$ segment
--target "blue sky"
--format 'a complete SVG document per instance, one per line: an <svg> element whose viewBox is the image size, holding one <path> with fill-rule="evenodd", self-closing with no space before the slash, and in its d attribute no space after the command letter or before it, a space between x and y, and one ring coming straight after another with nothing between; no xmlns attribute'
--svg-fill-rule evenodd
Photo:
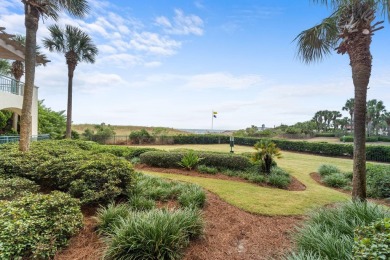
<svg viewBox="0 0 390 260"><path fill-rule="evenodd" d="M182 0L111 1L91 0L91 13L84 19L75 19L63 13L57 23L77 25L92 37L100 51L96 64L78 64L74 78L73 123L104 123L124 125L160 126L180 128L211 128L211 110L218 111L218 117L214 121L214 129L240 129L253 125L272 126L310 120L317 110L341 110L347 99L354 97L348 56L333 54L320 63L305 65L296 58L296 44L292 41L301 31L318 23L331 12L323 6L313 4L305 0L294 1L284 0L277 1L245 0ZM45 67L38 67L36 73L36 84L39 88L39 98L44 99L46 105L57 111L66 109L67 77L65 58L62 54L46 53L52 62ZM373 68L368 97L382 100L390 107L390 53L388 49L390 42L389 23L385 23L385 29L376 33L372 42ZM0 26L6 27L8 33L25 34L21 0L0 0ZM40 26L38 33L38 43L49 34L46 27L54 22L46 19Z"/></svg>

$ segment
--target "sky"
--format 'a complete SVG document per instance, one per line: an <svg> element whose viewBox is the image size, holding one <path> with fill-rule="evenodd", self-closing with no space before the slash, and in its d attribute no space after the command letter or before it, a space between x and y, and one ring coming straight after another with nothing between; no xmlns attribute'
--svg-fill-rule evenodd
<svg viewBox="0 0 390 260"><path fill-rule="evenodd" d="M332 12L324 6L314 4L307 0L146 0L142 1L130 0L89 0L91 10L85 18L79 19L62 12L57 23L62 26L66 24L77 26L90 35L100 52L94 64L80 63L75 70L73 100L73 124L86 123L120 125L155 126L192 129L210 129L212 125L212 110L218 113L213 125L214 129L237 130L253 125L270 127L310 120L318 110L341 110L347 99L352 98L354 92L348 56L334 53L322 61L307 65L298 60L296 43L292 40L302 31L315 25ZM51 61L46 67L40 66L36 69L35 83L39 88L39 99L44 100L44 104L56 111L66 110L67 94L67 65L63 54L42 50ZM385 28L375 33L371 47L373 67L367 98L381 100L390 107L390 24L386 21ZM20 0L0 0L0 27L6 27L6 33L25 35L23 6ZM50 36L46 27L56 22L49 19L40 21L37 44L42 45L42 39Z"/></svg>

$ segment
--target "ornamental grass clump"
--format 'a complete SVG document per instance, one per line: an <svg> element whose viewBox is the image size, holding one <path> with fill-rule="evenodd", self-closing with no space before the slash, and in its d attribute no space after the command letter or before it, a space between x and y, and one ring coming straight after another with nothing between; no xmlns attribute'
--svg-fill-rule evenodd
<svg viewBox="0 0 390 260"><path fill-rule="evenodd" d="M178 164L182 167L188 170L191 170L196 167L203 158L201 158L193 151L188 151L190 152L186 153Z"/></svg>
<svg viewBox="0 0 390 260"><path fill-rule="evenodd" d="M333 165L327 164L322 164L318 169L318 171L321 176L322 177L335 173L339 173L341 172L339 168Z"/></svg>
<svg viewBox="0 0 390 260"><path fill-rule="evenodd" d="M293 236L297 246L295 254L291 254L287 259L297 259L298 254L303 257L300 259L352 259L352 250L354 242L354 231L357 227L367 225L373 222L386 217L390 217L390 211L384 207L375 204L356 201L339 204L334 208L324 208L312 213L309 219L301 226L297 228L297 233Z"/></svg>
<svg viewBox="0 0 390 260"><path fill-rule="evenodd" d="M200 237L203 233L204 224L199 210L183 209L172 211L156 209L148 212L131 212L127 217L119 219L117 225L115 225L106 240L108 246L103 259L111 260L132 259L181 259L185 247L188 246L190 239L194 239Z"/></svg>

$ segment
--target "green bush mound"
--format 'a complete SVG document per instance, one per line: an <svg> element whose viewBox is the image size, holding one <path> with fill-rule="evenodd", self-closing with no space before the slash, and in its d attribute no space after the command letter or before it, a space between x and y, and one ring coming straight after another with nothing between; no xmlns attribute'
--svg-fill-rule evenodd
<svg viewBox="0 0 390 260"><path fill-rule="evenodd" d="M322 177L336 173L340 173L341 172L340 169L336 166L328 164L323 164L318 168L318 172L321 176Z"/></svg>
<svg viewBox="0 0 390 260"><path fill-rule="evenodd" d="M225 168L235 169L239 170L243 170L251 166L250 160L246 157L239 155L226 154L220 153L200 152L196 152L199 158L203 158L201 161L202 164L210 167ZM142 163L151 166L155 167L170 168L177 168L180 166L178 164L186 154L185 152L175 152L155 151L142 153L140 157Z"/></svg>
<svg viewBox="0 0 390 260"><path fill-rule="evenodd" d="M62 140L60 141L50 141L36 142L32 143L29 151L25 153L18 152L16 145L9 145L1 147L0 168L0 175L7 177L20 176L34 181L38 184L45 187L66 192L77 198L81 199L82 204L105 203L121 195L126 195L132 184L134 172L132 165L126 160L111 154L103 153L97 149L98 145L90 142Z"/></svg>
<svg viewBox="0 0 390 260"><path fill-rule="evenodd" d="M202 164L203 165L198 165L197 170L201 173L211 174L215 174L218 173L218 169L214 167L210 167Z"/></svg>
<svg viewBox="0 0 390 260"><path fill-rule="evenodd" d="M177 259L181 259L183 254L184 249L188 246L190 239L194 239L200 237L203 233L204 225L201 214L198 210L188 209L181 209L174 211L156 209L146 212L138 211L140 212L129 211L127 216L112 220L117 223L114 225L108 225L112 227L106 234L108 236L106 240L108 245L105 254L104 259ZM99 215L98 218L104 218L104 216Z"/></svg>
<svg viewBox="0 0 390 260"><path fill-rule="evenodd" d="M379 221L370 224L366 226L360 227L355 230L354 237L353 253L354 259L390 259L390 218L386 218Z"/></svg>
<svg viewBox="0 0 390 260"><path fill-rule="evenodd" d="M367 225L377 220L390 217L390 212L384 207L372 203L356 202L349 202L337 205L335 208L324 208L312 213L310 217L304 224L297 228L294 238L296 245L296 252L286 258L289 259L352 259L353 254L352 250L354 243L354 231L357 227Z"/></svg>
<svg viewBox="0 0 390 260"><path fill-rule="evenodd" d="M367 164L366 178L367 182L367 193L369 197L378 198L390 198L390 166L388 165L381 165Z"/></svg>
<svg viewBox="0 0 390 260"><path fill-rule="evenodd" d="M25 196L31 193L37 193L40 188L36 183L27 179L18 177L14 177L16 178L3 179L5 178L0 178L0 200L11 200L20 197Z"/></svg>
<svg viewBox="0 0 390 260"><path fill-rule="evenodd" d="M82 226L82 221L83 217L80 208L80 204L78 200L72 198L68 195L60 192L54 192L46 195L38 194L30 194L12 201L0 201L0 259L52 259L55 253L58 249L67 245L68 239L76 233Z"/></svg>
<svg viewBox="0 0 390 260"><path fill-rule="evenodd" d="M349 185L351 181L349 180L345 174L341 173L331 173L330 175L326 175L322 180L326 185L330 187L341 188L345 187Z"/></svg>

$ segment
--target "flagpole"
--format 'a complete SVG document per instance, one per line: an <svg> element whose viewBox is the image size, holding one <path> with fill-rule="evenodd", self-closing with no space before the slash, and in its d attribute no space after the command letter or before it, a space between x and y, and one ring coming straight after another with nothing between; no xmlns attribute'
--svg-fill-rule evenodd
<svg viewBox="0 0 390 260"><path fill-rule="evenodd" d="M213 130L213 123L214 115L214 111L212 109L212 125L211 130Z"/></svg>

